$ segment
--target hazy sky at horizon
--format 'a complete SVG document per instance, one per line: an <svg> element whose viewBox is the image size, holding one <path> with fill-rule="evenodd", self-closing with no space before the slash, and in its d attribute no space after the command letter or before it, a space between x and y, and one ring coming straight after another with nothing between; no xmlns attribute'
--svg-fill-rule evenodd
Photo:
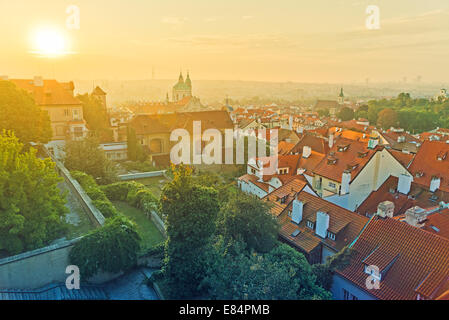
<svg viewBox="0 0 449 320"><path fill-rule="evenodd" d="M190 70L193 79L317 82L346 82L368 78L372 81L399 80L406 76L409 81L420 75L424 81L446 81L449 68L449 1L445 0L306 0L229 0L225 1L207 0L180 1L176 0L42 0L38 1L20 0L11 1L0 0L0 73L14 77L31 77L36 74L64 79L151 79L154 66L156 78L176 79L180 69ZM49 26L63 31L70 44L71 54L55 59L41 58L31 53L31 35L35 29ZM367 5L379 5L381 30L368 30L365 26ZM80 30L66 30L66 7L73 4L80 8Z"/></svg>

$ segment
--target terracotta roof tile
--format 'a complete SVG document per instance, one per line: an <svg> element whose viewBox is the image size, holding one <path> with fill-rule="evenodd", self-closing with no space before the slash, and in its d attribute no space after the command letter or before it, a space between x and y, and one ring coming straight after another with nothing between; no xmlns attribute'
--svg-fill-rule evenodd
<svg viewBox="0 0 449 320"><path fill-rule="evenodd" d="M379 299L388 300L411 300L416 299L418 293L426 294L433 293L425 298L432 299L440 295L440 289L444 287L449 271L449 240L391 218L382 219L375 217L370 221L353 246L354 252L350 265L337 273L357 285L362 289ZM366 289L366 282L368 275L364 272L365 265L363 261L377 248L381 248L386 252L379 256L379 262L383 267L391 257L396 257L391 266L381 279L379 289ZM429 272L433 274L429 279Z"/></svg>

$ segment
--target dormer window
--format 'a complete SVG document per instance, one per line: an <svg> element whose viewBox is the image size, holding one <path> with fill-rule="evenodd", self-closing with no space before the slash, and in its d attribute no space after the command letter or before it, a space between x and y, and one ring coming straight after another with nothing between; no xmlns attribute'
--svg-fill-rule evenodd
<svg viewBox="0 0 449 320"><path fill-rule="evenodd" d="M338 159L333 157L328 157L327 162L329 165L334 165L336 164Z"/></svg>
<svg viewBox="0 0 449 320"><path fill-rule="evenodd" d="M367 156L368 155L368 151L364 151L366 152L358 152L358 156L359 158L363 158Z"/></svg>
<svg viewBox="0 0 449 320"><path fill-rule="evenodd" d="M437 158L438 161L442 161L446 159L447 153L448 152L444 152L442 151L438 153Z"/></svg>
<svg viewBox="0 0 449 320"><path fill-rule="evenodd" d="M327 233L327 238L329 238L331 240L335 241L336 237L337 236L333 233L329 231Z"/></svg>
<svg viewBox="0 0 449 320"><path fill-rule="evenodd" d="M309 220L307 220L306 224L308 228L312 229L313 231L315 226L314 222L313 222Z"/></svg>
<svg viewBox="0 0 449 320"><path fill-rule="evenodd" d="M358 164L348 164L347 166L347 170L345 171L350 172L354 170L358 167Z"/></svg>
<svg viewBox="0 0 449 320"><path fill-rule="evenodd" d="M349 144L345 145L339 145L337 150L339 151L337 152L344 152L348 150L349 146Z"/></svg>
<svg viewBox="0 0 449 320"><path fill-rule="evenodd" d="M285 204L287 200L288 196L287 194L286 196L285 196L280 199L280 203L283 204Z"/></svg>
<svg viewBox="0 0 449 320"><path fill-rule="evenodd" d="M415 177L419 178L424 176L424 172L420 171L416 173L415 176Z"/></svg>

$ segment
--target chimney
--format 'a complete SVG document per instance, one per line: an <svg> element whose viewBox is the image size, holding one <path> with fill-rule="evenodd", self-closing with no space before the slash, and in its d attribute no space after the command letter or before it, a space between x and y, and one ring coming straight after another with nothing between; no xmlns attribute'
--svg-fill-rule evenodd
<svg viewBox="0 0 449 320"><path fill-rule="evenodd" d="M427 218L427 212L423 209L417 206L410 208L405 212L405 222L415 227L421 228L425 225L425 221Z"/></svg>
<svg viewBox="0 0 449 320"><path fill-rule="evenodd" d="M289 130L293 130L293 116L290 116L289 119Z"/></svg>
<svg viewBox="0 0 449 320"><path fill-rule="evenodd" d="M379 202L377 209L377 215L383 218L389 217L392 218L394 214L394 203L390 201L384 201L380 203Z"/></svg>
<svg viewBox="0 0 449 320"><path fill-rule="evenodd" d="M304 146L303 148L303 152L302 157L307 159L308 158L310 157L312 149L310 149L312 148L308 146Z"/></svg>
<svg viewBox="0 0 449 320"><path fill-rule="evenodd" d="M404 174L400 174L398 178L398 189L397 187L398 192L399 192L406 195L410 192L411 187L412 177L408 175Z"/></svg>
<svg viewBox="0 0 449 320"><path fill-rule="evenodd" d="M329 137L329 148L332 148L334 143L334 137L332 133Z"/></svg>
<svg viewBox="0 0 449 320"><path fill-rule="evenodd" d="M430 184L430 192L435 192L438 188L439 190L441 179L442 178L437 177L433 176L435 177L432 177Z"/></svg>
<svg viewBox="0 0 449 320"><path fill-rule="evenodd" d="M319 236L323 238L325 238L327 237L327 233L329 226L329 222L330 218L328 214L324 212L320 211L318 211L316 215L316 229L315 233Z"/></svg>
<svg viewBox="0 0 449 320"><path fill-rule="evenodd" d="M35 76L33 82L34 86L39 87L43 87L44 83L43 78L40 76Z"/></svg>
<svg viewBox="0 0 449 320"><path fill-rule="evenodd" d="M374 149L379 143L379 138L377 137L370 137L369 141L368 142L368 148L370 149Z"/></svg>
<svg viewBox="0 0 449 320"><path fill-rule="evenodd" d="M344 171L342 175L341 187L340 194L340 195L344 195L348 193L349 193L349 187L351 179L351 173L349 172Z"/></svg>
<svg viewBox="0 0 449 320"><path fill-rule="evenodd" d="M292 210L292 221L297 224L298 224L302 221L303 211L303 202L300 201L296 199L293 201Z"/></svg>

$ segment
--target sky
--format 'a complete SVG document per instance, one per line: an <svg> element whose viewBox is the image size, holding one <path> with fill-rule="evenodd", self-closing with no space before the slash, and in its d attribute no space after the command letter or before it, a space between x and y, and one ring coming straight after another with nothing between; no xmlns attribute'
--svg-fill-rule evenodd
<svg viewBox="0 0 449 320"><path fill-rule="evenodd" d="M66 80L86 79L137 80L153 78L160 79L176 79L180 71L190 70L192 79L211 80L249 80L253 81L335 83L359 81L364 82L368 77L371 82L408 80L412 81L419 76L426 82L446 81L449 68L449 0L228 0L224 1L210 0L38 0L0 0L0 75L7 75L11 78L41 76ZM59 56L46 56L36 52L36 32L43 30L56 30L64 38L64 54ZM366 27L368 5L378 5L380 28L372 31ZM68 28L67 19L72 16L65 11L71 4L79 8L79 29Z"/></svg>

